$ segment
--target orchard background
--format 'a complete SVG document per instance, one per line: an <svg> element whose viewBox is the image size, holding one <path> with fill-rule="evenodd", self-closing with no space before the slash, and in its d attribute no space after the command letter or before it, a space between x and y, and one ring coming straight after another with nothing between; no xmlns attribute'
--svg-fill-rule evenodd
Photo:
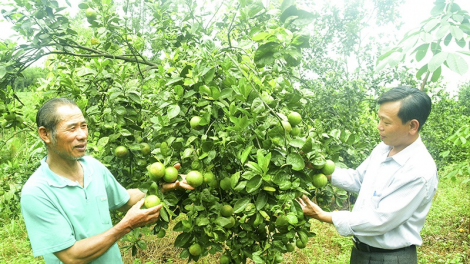
<svg viewBox="0 0 470 264"><path fill-rule="evenodd" d="M425 244L435 244L440 248L420 253L420 259L431 262L468 263L470 225L468 204L470 115L470 83L461 83L457 96L449 94L441 75L443 67L463 75L469 68L463 57L469 55L470 15L456 3L437 0L428 19L394 46L385 41L387 33L366 39L361 35L373 27L400 26L399 1L371 1L349 0L341 9L324 2L320 12L312 1L151 1L82 1L72 16L68 12L71 2L17 0L2 5L2 15L25 41L20 44L7 40L0 43L0 183L1 201L0 222L6 227L2 236L17 238L18 250L1 252L3 262L30 263L32 259L20 214L19 202L22 185L37 167L45 152L44 145L36 135L35 116L38 107L49 98L62 96L74 99L82 110L89 124L89 154L103 162L126 188L137 188L160 197L164 204L158 225L133 231L119 242L127 263L169 263L183 261L242 263L344 263L338 256L347 260L350 244L346 238L337 238L335 247L330 240L337 236L331 228L305 218L294 199L303 193L316 200L325 210L350 209L354 202L354 195L328 185L321 188L313 186L313 178L328 159L343 167L357 167L379 141L376 130L376 99L384 90L397 85L410 85L426 91L433 99L433 111L422 131L422 138L438 164L441 179L440 186L453 195L441 202L439 192L434 207L451 214L431 215L428 223L452 227L424 232ZM161 192L157 187L161 180L149 176L148 166L159 161L169 168L180 162L180 175L196 170L207 178L214 177L192 191ZM128 149L128 154L119 158L114 154L119 145ZM300 113L301 122L297 124L288 118L293 112ZM352 59L359 65L353 72L348 66ZM196 243L201 247L195 254L188 249ZM232 207L233 213L222 212L225 205ZM418 68L406 66L408 61L418 64ZM199 122L191 124L191 118L198 116ZM114 212L113 219L118 220L123 216ZM43 67L37 67L37 62L45 59ZM457 44L457 50L447 50Z"/></svg>

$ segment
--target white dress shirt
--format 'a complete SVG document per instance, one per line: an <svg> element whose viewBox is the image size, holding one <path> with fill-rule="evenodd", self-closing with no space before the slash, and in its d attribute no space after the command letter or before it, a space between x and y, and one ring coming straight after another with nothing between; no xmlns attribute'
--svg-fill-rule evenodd
<svg viewBox="0 0 470 264"><path fill-rule="evenodd" d="M336 211L332 213L333 224L341 236L355 236L362 242L374 247L386 249L394 249L414 245L418 246L422 244L420 233L438 185L437 169L434 161L419 137L416 141L392 157L387 157L392 147L386 145L382 142L373 150L371 154L356 170L337 168L333 174L331 180L333 186L339 187L351 192L359 193L357 200L352 211Z"/></svg>

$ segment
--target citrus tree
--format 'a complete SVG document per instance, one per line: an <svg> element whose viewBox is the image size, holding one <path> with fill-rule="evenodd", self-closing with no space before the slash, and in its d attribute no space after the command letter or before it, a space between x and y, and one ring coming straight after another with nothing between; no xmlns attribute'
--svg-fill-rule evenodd
<svg viewBox="0 0 470 264"><path fill-rule="evenodd" d="M414 82L405 68L393 68L379 74L374 72L373 42L363 46L360 33L367 25L369 11L358 8L357 0L346 6L344 12L328 5L322 12L310 13L312 2L242 0L238 1L129 1L89 0L78 4L79 13L72 15L56 1L31 1L25 0L2 10L2 15L14 24L14 29L25 38L25 44L17 45L8 40L0 44L0 109L6 129L34 129L15 93L15 80L27 68L39 59L47 57L46 68L49 74L36 85L40 103L51 97L66 96L75 100L87 118L90 128L89 151L106 165L126 188L139 188L147 194L146 206L163 203L160 222L151 230L159 237L164 236L169 222L177 218L174 229L180 233L174 245L183 249L180 257L191 260L222 251L221 263L240 263L249 258L258 263L282 262L282 254L306 246L308 238L314 234L295 199L302 193L312 197L327 211L334 200L339 207L347 194L326 184L325 178L339 161L356 167L378 139L373 140L375 98L384 84L397 79ZM379 24L397 20L398 1L376 1L373 8ZM184 178L196 189L162 192L161 184ZM362 68L354 73L348 73L347 62L330 57L331 47L341 56L355 56ZM137 230L127 238L134 252L146 247Z"/></svg>
<svg viewBox="0 0 470 264"><path fill-rule="evenodd" d="M126 188L139 188L147 193L149 206L162 201L161 221L153 229L156 234L162 234L171 220L182 213L187 216L174 225L174 230L181 232L174 245L184 249L180 257L196 260L205 255L223 251L221 262L242 263L248 258L258 263L276 263L282 261L282 253L305 247L309 237L313 235L299 205L295 200L301 194L316 196L327 206L333 197L344 198L346 193L335 192L318 177L328 159L338 158L337 150L328 148L336 140L325 127L315 125L304 105L309 103L304 89L296 87L296 77L302 61L302 49L308 48L310 37L308 27L315 17L290 0L265 6L261 1L216 1L212 12L192 1L173 1L117 2L92 0L78 4L80 12L74 20L54 1L24 1L14 8L2 11L4 17L13 22L16 30L26 38L26 44L18 46L6 42L1 64L1 88L11 93L1 95L14 101L12 85L16 76L30 64L47 55L47 66L50 72L46 80L39 84L38 89L45 92L45 99L59 95L74 98L86 116L90 129L90 153L105 163ZM161 192L161 182L174 182L184 176L196 188L191 191ZM23 116L6 105L5 115ZM133 17L137 8L141 15L139 21ZM327 172L331 172L331 162L328 161ZM135 245L144 248L144 243L140 242ZM17 126L5 118L11 127Z"/></svg>

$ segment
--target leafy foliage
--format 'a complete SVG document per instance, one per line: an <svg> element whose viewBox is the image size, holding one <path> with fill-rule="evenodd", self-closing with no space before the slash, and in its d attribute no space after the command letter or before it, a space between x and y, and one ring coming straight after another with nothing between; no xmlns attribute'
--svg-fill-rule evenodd
<svg viewBox="0 0 470 264"><path fill-rule="evenodd" d="M150 231L161 235L171 220L178 219L174 229L180 233L173 244L183 249L180 258L192 260L222 251L234 263L244 262L248 257L257 263L273 263L280 260L291 244L303 245L314 234L295 199L302 194L312 196L327 211L332 204L343 208L348 193L328 186L319 189L312 186L312 175L329 159L353 167L361 162L378 140L375 134L375 99L385 84L395 80L414 85L417 81L402 66L379 73L374 72L374 56L361 50L359 32L367 25L363 23L366 14L355 5L348 6L345 13L310 13L300 5L288 0L267 6L261 1L213 1L210 8L195 1L130 1L113 3L109 0L84 1L79 4L80 12L75 18L69 17L56 1L24 1L8 11L1 11L4 17L15 23L15 29L27 39L26 44L18 45L7 41L0 46L0 83L2 102L0 107L5 129L33 128L31 114L24 110L14 89L15 77L40 58L47 55L48 76L38 82L35 90L40 91L39 104L52 97L63 96L74 99L85 114L90 130L89 153L103 162L126 188L139 188L148 194L157 194L164 202L160 222ZM192 170L215 175L216 184L205 183L193 191L181 191L162 193L148 175L147 166L158 161L168 167L181 163L180 175ZM343 56L356 55L361 66L356 73L348 73L346 62L328 57L330 44ZM385 9L394 10L398 4L393 1L377 1L379 16L392 20L398 15ZM135 231L126 238L133 251L147 248L139 233ZM293 111L300 113L303 122L295 125L289 123L287 116ZM129 149L129 154L125 159L115 157L114 151L119 145ZM196 242L202 246L202 255L191 255L188 248ZM223 205L230 205L235 212L231 217L223 216L220 212ZM332 31L321 32L324 21L333 21L337 24ZM20 179L21 185L30 173L28 168ZM433 133L429 140L435 142L441 134ZM143 150L143 143L150 145L151 154ZM194 116L200 117L196 125L189 125ZM10 176L11 165L2 165ZM33 155L31 165L39 159Z"/></svg>
<svg viewBox="0 0 470 264"><path fill-rule="evenodd" d="M418 79L423 79L425 83L429 81L429 75L431 82L436 82L441 75L443 66L461 75L465 74L468 70L468 66L461 54L469 56L470 54L466 48L468 44L465 36L470 34L470 16L467 11L462 9L457 3L453 1L438 0L434 2L434 7L431 11L431 17L422 22L420 28L407 33L397 46L391 49L379 57L377 71L388 65L393 66L397 65L405 59L405 55L412 57L412 61L420 62L427 58L422 66L416 75ZM451 43L455 44L461 49L456 52L452 52L448 48ZM431 56L427 56L429 51Z"/></svg>

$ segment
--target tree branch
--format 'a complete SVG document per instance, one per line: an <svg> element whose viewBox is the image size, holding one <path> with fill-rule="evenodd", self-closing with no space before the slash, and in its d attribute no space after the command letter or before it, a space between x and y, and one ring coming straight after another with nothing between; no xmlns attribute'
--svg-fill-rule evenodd
<svg viewBox="0 0 470 264"><path fill-rule="evenodd" d="M40 57L52 54L57 54L73 56L80 57L94 58L95 57L101 57L113 59L117 59L122 60L128 62L132 62L146 65L151 66L158 66L157 64L147 61L140 60L136 58L132 55L114 55L102 53L100 54L81 54L73 53L62 51L50 51L52 52L45 53ZM126 56L131 56L129 57Z"/></svg>

